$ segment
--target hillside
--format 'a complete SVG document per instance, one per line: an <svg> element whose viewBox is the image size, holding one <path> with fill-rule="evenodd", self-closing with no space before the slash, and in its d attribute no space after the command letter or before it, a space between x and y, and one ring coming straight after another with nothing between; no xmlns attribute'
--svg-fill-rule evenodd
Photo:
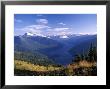
<svg viewBox="0 0 110 89"><path fill-rule="evenodd" d="M92 42L93 46L97 47L97 38L96 37L88 40L86 40L84 41L79 43L71 48L69 51L73 56L77 54L83 54L87 52L88 52L88 51Z"/></svg>
<svg viewBox="0 0 110 89"><path fill-rule="evenodd" d="M15 52L19 52L24 54L25 56L29 56L29 55L33 57L33 55L37 55L37 58L33 59L33 61L39 60L54 61L54 63L63 65L67 65L67 64L71 63L71 58L72 60L77 53L87 52L89 48L90 43L94 43L95 46L97 43L96 39L97 39L96 35L77 35L79 34L68 35L66 36L67 38L60 36L52 36L48 37L40 36L33 36L32 34L32 36L25 34L21 36L15 36L14 39L14 48ZM27 61L29 59L28 57ZM25 59L24 57L23 59Z"/></svg>
<svg viewBox="0 0 110 89"><path fill-rule="evenodd" d="M35 64L44 65L53 64L54 65L55 64L53 60L49 59L47 56L42 54L38 52L34 53L30 52L21 52L15 51L14 53L14 57L16 60L25 61Z"/></svg>
<svg viewBox="0 0 110 89"><path fill-rule="evenodd" d="M14 74L18 76L23 75L33 76L34 74L34 76L47 75L45 76L52 75L64 75L64 73L62 73L64 69L62 66L58 66L50 65L44 66L36 64L33 64L29 62L17 60L14 61L14 67L15 65L14 70Z"/></svg>
<svg viewBox="0 0 110 89"><path fill-rule="evenodd" d="M29 76L96 76L97 74L97 51L96 47L95 47L91 44L88 52L84 55L80 54L74 57L76 58L69 64L67 66L57 65L51 63L47 63L39 64L41 63L40 61L42 60L39 60L39 63L38 61L36 62L34 61L35 59L31 62L26 60L24 62L24 59L20 60L16 60L15 58L14 63L14 74L17 76L22 76L20 75Z"/></svg>
<svg viewBox="0 0 110 89"><path fill-rule="evenodd" d="M97 67L96 62L80 61L76 63L69 64L65 67L61 66L54 66L50 65L46 66L37 65L27 62L23 61L15 60L14 65L15 66L14 71L15 76L96 76L97 74Z"/></svg>
<svg viewBox="0 0 110 89"><path fill-rule="evenodd" d="M96 76L97 74L97 63L95 62L89 62L85 60L81 61L80 61L76 63L72 63L67 66L66 70L66 74L70 76Z"/></svg>
<svg viewBox="0 0 110 89"><path fill-rule="evenodd" d="M42 37L36 36L38 37L30 36L32 37L28 36L30 37L24 36L15 36L14 39L14 46L15 44L14 49L17 51L28 51L35 52L39 50L49 48L47 49L51 48L49 49L54 48L59 48L57 47L61 45L61 44L54 40L48 38Z"/></svg>

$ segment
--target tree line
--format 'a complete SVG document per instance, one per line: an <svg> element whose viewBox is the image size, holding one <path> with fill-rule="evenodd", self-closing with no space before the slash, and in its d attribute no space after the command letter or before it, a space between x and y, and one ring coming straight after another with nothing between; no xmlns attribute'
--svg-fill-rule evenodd
<svg viewBox="0 0 110 89"><path fill-rule="evenodd" d="M78 62L82 60L85 60L91 62L95 61L96 63L97 59L97 49L95 45L94 47L92 43L91 42L88 52L86 54L82 53L83 54L76 54L74 60L73 58L72 62Z"/></svg>

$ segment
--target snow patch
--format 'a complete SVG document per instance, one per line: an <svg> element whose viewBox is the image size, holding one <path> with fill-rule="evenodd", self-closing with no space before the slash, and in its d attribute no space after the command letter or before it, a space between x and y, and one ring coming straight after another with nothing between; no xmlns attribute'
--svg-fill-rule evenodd
<svg viewBox="0 0 110 89"><path fill-rule="evenodd" d="M68 36L64 35L65 36L60 36L60 38L68 38Z"/></svg>
<svg viewBox="0 0 110 89"><path fill-rule="evenodd" d="M34 36L34 34L30 32L27 32L23 35L28 36Z"/></svg>

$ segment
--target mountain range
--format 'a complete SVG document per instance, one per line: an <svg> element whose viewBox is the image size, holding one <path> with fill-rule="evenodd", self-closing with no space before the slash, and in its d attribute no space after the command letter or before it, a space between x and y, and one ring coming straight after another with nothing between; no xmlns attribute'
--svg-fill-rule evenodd
<svg viewBox="0 0 110 89"><path fill-rule="evenodd" d="M95 34L76 34L54 35L46 35L38 34L34 34L30 32L28 32L23 35L18 36L14 36L14 47L15 55L15 59L31 61L32 62L44 64L45 63L54 63L64 65L68 64L74 59L74 55L88 52L88 50L90 46L91 42L94 46L97 46L97 35ZM26 57L20 57L20 56L22 54ZM32 58L28 57L31 56Z"/></svg>

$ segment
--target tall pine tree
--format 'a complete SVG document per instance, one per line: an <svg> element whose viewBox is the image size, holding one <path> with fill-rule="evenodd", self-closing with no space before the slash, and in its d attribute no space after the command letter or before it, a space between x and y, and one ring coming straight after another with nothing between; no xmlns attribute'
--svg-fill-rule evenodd
<svg viewBox="0 0 110 89"><path fill-rule="evenodd" d="M92 43L91 43L88 55L89 57L89 61L92 61L93 59L93 47Z"/></svg>
<svg viewBox="0 0 110 89"><path fill-rule="evenodd" d="M97 61L97 51L96 47L93 47L93 60L96 61Z"/></svg>

